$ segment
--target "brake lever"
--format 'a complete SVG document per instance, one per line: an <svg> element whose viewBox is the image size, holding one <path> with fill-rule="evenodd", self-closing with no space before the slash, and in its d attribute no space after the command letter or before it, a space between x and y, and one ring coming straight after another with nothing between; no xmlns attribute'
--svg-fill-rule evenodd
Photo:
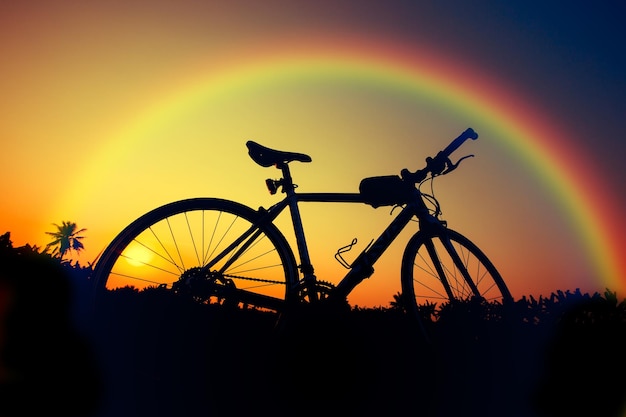
<svg viewBox="0 0 626 417"><path fill-rule="evenodd" d="M447 174L456 169L463 160L475 156L472 154L463 157L459 159L456 163L452 163L449 158L446 162L446 166L447 168L438 175L443 175Z"/></svg>

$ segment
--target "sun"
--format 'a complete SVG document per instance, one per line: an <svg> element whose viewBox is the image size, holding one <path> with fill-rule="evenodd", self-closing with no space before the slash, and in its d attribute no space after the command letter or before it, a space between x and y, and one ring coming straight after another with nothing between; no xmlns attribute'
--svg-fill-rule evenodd
<svg viewBox="0 0 626 417"><path fill-rule="evenodd" d="M136 242L132 242L124 251L123 255L126 261L131 265L136 267L146 265L151 261L152 257L152 252L144 246Z"/></svg>

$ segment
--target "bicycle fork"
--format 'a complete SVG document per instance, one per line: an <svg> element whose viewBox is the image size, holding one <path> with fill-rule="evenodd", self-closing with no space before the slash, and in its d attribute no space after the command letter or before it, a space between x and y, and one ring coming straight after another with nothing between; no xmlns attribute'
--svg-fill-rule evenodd
<svg viewBox="0 0 626 417"><path fill-rule="evenodd" d="M438 237L441 242L445 251L450 257L455 267L461 274L465 283L469 286L473 294L480 296L479 290L470 275L465 264L452 242L447 233L443 232L437 233L430 233L425 240L424 244L432 261L439 279L445 290L449 300L454 301L455 297L442 262L432 240ZM437 227L445 229L445 225L436 220Z"/></svg>

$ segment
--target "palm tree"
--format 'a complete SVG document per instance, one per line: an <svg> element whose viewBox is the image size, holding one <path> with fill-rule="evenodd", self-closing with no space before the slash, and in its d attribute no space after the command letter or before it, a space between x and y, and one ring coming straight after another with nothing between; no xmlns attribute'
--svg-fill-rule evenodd
<svg viewBox="0 0 626 417"><path fill-rule="evenodd" d="M52 248L52 255L62 260L65 255L68 251L76 251L77 253L84 249L84 244L80 241L85 237L79 235L87 230L84 228L78 229L76 223L67 221L63 221L61 225L53 224L58 230L54 232L47 232L45 233L53 237L53 241L46 245L46 250Z"/></svg>
<svg viewBox="0 0 626 417"><path fill-rule="evenodd" d="M405 308L405 299L402 293L401 292L397 292L397 293L393 295L393 299L390 303L391 308L395 310L401 310Z"/></svg>

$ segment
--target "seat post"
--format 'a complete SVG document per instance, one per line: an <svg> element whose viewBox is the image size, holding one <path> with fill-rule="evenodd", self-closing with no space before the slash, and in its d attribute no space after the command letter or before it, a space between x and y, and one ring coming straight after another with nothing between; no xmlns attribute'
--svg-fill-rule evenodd
<svg viewBox="0 0 626 417"><path fill-rule="evenodd" d="M305 281L315 279L314 273L314 269L311 262L301 217L298 204L298 198L295 191L296 186L293 183L288 163L284 162L276 165L277 168L281 169L283 178L282 184L283 190L287 195L287 199L291 215L292 222L300 259L300 263L299 267L304 277Z"/></svg>

